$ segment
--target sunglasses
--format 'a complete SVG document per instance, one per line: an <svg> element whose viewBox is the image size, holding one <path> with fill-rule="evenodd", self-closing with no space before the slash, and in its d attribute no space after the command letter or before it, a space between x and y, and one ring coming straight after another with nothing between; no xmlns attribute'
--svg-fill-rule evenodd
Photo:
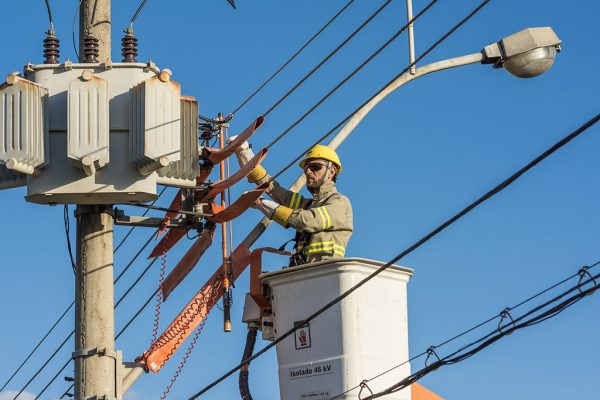
<svg viewBox="0 0 600 400"><path fill-rule="evenodd" d="M304 166L304 170L305 174L309 169L312 172L316 172L320 171L323 167L326 167L326 165L318 163L311 163L313 164L308 164Z"/></svg>

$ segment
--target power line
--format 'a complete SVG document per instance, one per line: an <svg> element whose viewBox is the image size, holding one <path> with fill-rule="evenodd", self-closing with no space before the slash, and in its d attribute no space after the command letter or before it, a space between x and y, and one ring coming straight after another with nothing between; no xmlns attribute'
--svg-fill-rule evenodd
<svg viewBox="0 0 600 400"><path fill-rule="evenodd" d="M518 330L538 324L556 316L566 309L573 305L586 296L594 293L599 288L595 279L600 278L600 273L583 282L581 280L577 285L546 302L532 309L516 319L510 317L510 321L479 339L462 347L453 353L428 365L424 368L403 379L399 382L382 391L365 398L365 400L377 398L392 393L399 391L409 386L431 372L436 370L443 366L458 363L467 359L504 337ZM579 292L538 315L533 315L565 297L575 291ZM595 285L583 291L582 287L592 282ZM468 348L472 349L465 352Z"/></svg>
<svg viewBox="0 0 600 400"><path fill-rule="evenodd" d="M54 27L53 24L53 20L52 16L51 7L48 0L45 0L45 2L49 19L51 29L55 28Z"/></svg>
<svg viewBox="0 0 600 400"><path fill-rule="evenodd" d="M64 207L63 218L66 238L68 251L72 268L74 275L76 275L76 268L71 246L70 235L70 222L68 212L68 204L65 204Z"/></svg>
<svg viewBox="0 0 600 400"><path fill-rule="evenodd" d="M308 150L318 144L338 129L363 107L376 97L393 82L408 71L444 41L469 20L487 4L491 0L484 0L470 13L452 28L404 69L379 90L342 120L328 132L320 138L312 145L306 149L291 162L273 177L272 179L276 178L292 166L304 156ZM414 21L419 14L412 19ZM283 135L275 139L279 140ZM409 22L406 26L410 25L410 20Z"/></svg>
<svg viewBox="0 0 600 400"><path fill-rule="evenodd" d="M298 50L282 65L264 82L234 110L231 114L235 114L241 109L257 94L274 78L292 61L307 47L333 22L354 2L354 0L350 0L318 31Z"/></svg>
<svg viewBox="0 0 600 400"><path fill-rule="evenodd" d="M363 68L379 54L412 24L431 8L439 0L432 0L432 1L403 26L382 45L356 68L333 88L298 119L272 141L267 147L270 148L286 135L326 100ZM349 115L342 123L351 117ZM336 128L329 132L333 132ZM409 66L403 73L410 67Z"/></svg>
<svg viewBox="0 0 600 400"><path fill-rule="evenodd" d="M130 23L130 27L132 27L135 21L142 10L145 6L148 0L143 0L139 6L138 7L132 18Z"/></svg>
<svg viewBox="0 0 600 400"><path fill-rule="evenodd" d="M522 306L541 296L575 278L576 277L580 277L580 281L588 271L600 265L600 261L599 261L589 266L585 266L581 268L575 273L560 281L537 293L515 305L514 306L505 308L500 314L497 314L454 336L437 345L428 347L430 349L437 349L466 335L499 318L502 320L503 313L513 311ZM428 350L421 353L374 376L368 379L363 380L361 383L331 398L330 400L336 399L352 391L362 387L363 383L368 383L416 359L428 354Z"/></svg>
<svg viewBox="0 0 600 400"><path fill-rule="evenodd" d="M488 192L423 237L352 287L316 311L304 320L295 324L293 328L285 332L278 338L262 349L245 362L250 362L257 358L282 341L292 334L300 327L304 326L309 322L345 298L389 267L417 249L478 206L492 197L510 185L526 172L560 148L589 128L600 119L600 113L589 121L554 145L539 156ZM245 363L241 363L229 371L194 395L189 400L195 399L219 383L242 367Z"/></svg>
<svg viewBox="0 0 600 400"><path fill-rule="evenodd" d="M73 301L44 335L40 341L35 345L33 349L21 364L16 369L0 389L1 392L11 381L46 339L66 315L76 302ZM142 247L130 261L113 282L116 284L132 265L134 262L151 241L154 237L154 232ZM132 227L114 250L112 254L115 254L119 248L123 245L132 232L135 227ZM150 204L153 204L158 201L165 191L168 186L164 186L157 198ZM142 216L145 216L149 211L149 209L144 212ZM64 223L68 226L68 222ZM66 215L67 219L68 215ZM68 239L68 232L67 237Z"/></svg>
<svg viewBox="0 0 600 400"><path fill-rule="evenodd" d="M154 263L156 262L157 258L154 258L143 271L134 282L119 299L115 304L114 309L116 309L121 303L129 294L133 288L137 285L142 278L147 272ZM64 345L69 338L73 336L75 331L73 330L70 334L56 350L52 355L46 362L26 384L21 390L20 394L39 373L41 372ZM55 380L71 361L70 358L63 367L54 376L45 386L42 390L37 396L36 399L40 397ZM14 400L19 396L17 395L13 400Z"/></svg>
<svg viewBox="0 0 600 400"><path fill-rule="evenodd" d="M357 34L367 25L386 7L391 3L391 0L386 0L384 4L372 14L341 43L320 62L306 75L295 85L272 105L268 110L263 113L264 118L273 111L277 107L291 94L315 72L340 50L342 48Z"/></svg>

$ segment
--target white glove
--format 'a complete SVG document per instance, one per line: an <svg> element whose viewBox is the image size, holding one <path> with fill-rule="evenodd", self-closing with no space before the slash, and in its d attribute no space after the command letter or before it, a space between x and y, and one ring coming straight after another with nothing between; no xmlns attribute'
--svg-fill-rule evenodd
<svg viewBox="0 0 600 400"><path fill-rule="evenodd" d="M248 142L246 140L236 151L236 155L240 168L247 164L255 155L252 150ZM238 136L232 136L228 139L228 143L234 140Z"/></svg>
<svg viewBox="0 0 600 400"><path fill-rule="evenodd" d="M254 208L260 210L267 218L272 219L276 209L281 205L273 201L265 199L261 197L253 204L252 208Z"/></svg>

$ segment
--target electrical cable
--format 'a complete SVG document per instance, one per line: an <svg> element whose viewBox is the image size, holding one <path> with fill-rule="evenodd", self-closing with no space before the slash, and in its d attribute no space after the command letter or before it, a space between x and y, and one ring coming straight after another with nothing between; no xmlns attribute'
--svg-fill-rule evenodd
<svg viewBox="0 0 600 400"><path fill-rule="evenodd" d="M72 268L74 275L76 275L76 267L72 251L72 248L70 240L70 222L68 212L68 204L64 204L64 211L63 215L65 232L67 244L68 251Z"/></svg>
<svg viewBox="0 0 600 400"><path fill-rule="evenodd" d="M116 309L129 294L134 287L135 287L156 261L155 257L148 265L135 281L126 291L119 299L115 304L114 309ZM45 367L64 345L68 340L70 338L74 335L75 331L73 330L70 334L60 346L46 362L43 366L27 383L21 390L20 394L31 382ZM40 397L56 379L68 365L73 359L69 359L63 367L53 377L44 387L40 393L38 393L36 399ZM115 337L115 341L116 340L120 334ZM17 395L13 400L14 400L19 396Z"/></svg>
<svg viewBox="0 0 600 400"><path fill-rule="evenodd" d="M365 398L365 400L377 398L392 393L399 391L409 386L431 372L436 370L443 366L455 364L465 360L471 357L500 339L520 329L538 324L556 316L566 309L575 304L584 297L592 294L599 289L595 279L600 278L600 273L584 282L580 282L575 286L527 312L514 320L511 316L510 321L479 339L462 347L453 353L428 365L424 368L403 379L399 382L382 391ZM576 290L579 292L549 309L534 316L531 315L539 312L545 308L560 300ZM583 291L581 287L593 282L594 286ZM460 353L474 346L478 346L462 354ZM533 316L527 320L525 318Z"/></svg>
<svg viewBox="0 0 600 400"><path fill-rule="evenodd" d="M233 111L230 115L234 115L239 111L257 94L273 79L292 61L313 41L340 15L354 2L354 0L350 0L316 33L298 50L282 65L264 82Z"/></svg>
<svg viewBox="0 0 600 400"><path fill-rule="evenodd" d="M418 13L409 21L404 25L382 45L356 68L333 88L324 96L310 108L298 119L279 135L266 147L270 148L286 135L341 87L378 55L412 24L431 8L439 0L433 0ZM342 124L351 117L351 115L342 121ZM401 75L413 65L411 65L400 74ZM379 93L379 90L369 101ZM337 127L333 129L334 131Z"/></svg>
<svg viewBox="0 0 600 400"><path fill-rule="evenodd" d="M51 7L49 3L49 0L45 0L45 2L49 19L50 26L51 30L54 30L53 19L51 9Z"/></svg>
<svg viewBox="0 0 600 400"><path fill-rule="evenodd" d="M600 119L600 113L593 118L585 123L575 131L565 137L532 161L505 180L433 230L379 268L346 291L313 313L304 320L296 323L293 328L287 331L255 354L246 361L252 361L260 356L295 332L299 328L303 326L345 298L389 267L417 249L458 220L483 203L510 185L526 172L560 148L565 145L580 134L588 129ZM216 380L191 397L190 400L195 399L216 385L241 368L244 364L240 364L233 368Z"/></svg>
<svg viewBox="0 0 600 400"><path fill-rule="evenodd" d="M79 13L81 6L83 0L79 0L79 3L77 7L76 12L74 15L72 23L72 42L73 46L77 59L78 61L79 59L79 54L76 46L75 35L75 25L78 13Z"/></svg>
<svg viewBox="0 0 600 400"><path fill-rule="evenodd" d="M133 27L133 25L138 16L142 10L145 6L148 0L143 0L133 16L130 23L130 27Z"/></svg>
<svg viewBox="0 0 600 400"><path fill-rule="evenodd" d="M74 305L74 300L65 310L62 314L34 347L25 359L16 369L0 389L0 392L7 386L26 363L66 315ZM114 282L116 284L131 266L141 253L148 245L155 236L155 231L147 241L115 279ZM135 227L132 227L112 253L114 254L123 245ZM157 198L157 199L152 202L153 205L161 197L168 186L164 186ZM149 210L148 210L142 215L145 216Z"/></svg>
<svg viewBox="0 0 600 400"><path fill-rule="evenodd" d="M137 226L132 226L127 233L120 242L115 248L113 254L115 254L127 239L136 227ZM167 188L167 186L164 186L158 195L157 199L152 202L151 205L154 205L163 194ZM147 209L142 215L142 217L146 216L150 209Z"/></svg>
<svg viewBox="0 0 600 400"><path fill-rule="evenodd" d="M386 0L384 4L372 14L356 29L343 41L306 75L295 85L290 89L280 98L268 109L262 115L265 117L273 111L277 107L291 94L315 72L330 59L342 48L357 34L367 25L386 7L391 3L391 0Z"/></svg>
<svg viewBox="0 0 600 400"><path fill-rule="evenodd" d="M349 114L328 132L312 145L304 151L296 158L273 177L272 178L273 180L300 160L308 150L318 144L338 129L363 107L380 94L387 87L393 82L408 71L444 41L469 20L487 4L491 0L484 0L470 13L458 23L411 63L362 104ZM283 137L283 134L276 138L276 139L271 145ZM413 22L409 21L406 25L406 27ZM414 21L416 17L420 15L420 13L411 20ZM286 135L289 131L287 129Z"/></svg>
<svg viewBox="0 0 600 400"><path fill-rule="evenodd" d="M537 298L562 285L576 277L581 276L581 271L586 270L591 270L600 264L600 260L595 263L582 268L577 272L541 291L513 306L505 308L504 311L513 311ZM502 313L491 317L437 345L431 346L430 349L438 349L452 342L501 317ZM428 354L427 350L421 353L374 376L361 382L370 382L416 359ZM330 400L334 400L348 393L361 387L361 383L331 398Z"/></svg>

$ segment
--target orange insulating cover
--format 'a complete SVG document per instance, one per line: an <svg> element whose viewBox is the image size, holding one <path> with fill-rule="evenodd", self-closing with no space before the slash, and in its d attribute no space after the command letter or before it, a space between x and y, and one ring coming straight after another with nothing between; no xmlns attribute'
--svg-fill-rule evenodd
<svg viewBox="0 0 600 400"><path fill-rule="evenodd" d="M221 149L204 148L208 155L208 160L213 164L217 164L234 154L237 149L263 124L264 120L264 116L259 116L240 134L232 141L226 146Z"/></svg>
<svg viewBox="0 0 600 400"><path fill-rule="evenodd" d="M137 359L144 359L147 369L157 373L175 352L178 348L205 318L223 294L222 285L223 285L222 268L222 264L185 307L182 311L151 347L151 348ZM243 244L236 248L231 257L232 272L234 280L241 274L248 264L250 260L250 251Z"/></svg>
<svg viewBox="0 0 600 400"><path fill-rule="evenodd" d="M208 178L212 171L214 166L213 165L209 165L207 166L201 166L199 175L196 179L196 184L199 185L205 181Z"/></svg>
<svg viewBox="0 0 600 400"><path fill-rule="evenodd" d="M266 191L270 184L266 183L253 190L244 193L241 197L228 207L220 212L216 212L213 217L206 218L207 220L215 224L227 222L236 218L249 208L250 208L255 201Z"/></svg>
<svg viewBox="0 0 600 400"><path fill-rule="evenodd" d="M147 258L153 258L164 254L168 252L186 233L185 229L176 228L174 229L170 229L167 234L163 237Z"/></svg>
<svg viewBox="0 0 600 400"><path fill-rule="evenodd" d="M412 400L445 400L439 396L420 385L416 383L411 385L411 394Z"/></svg>
<svg viewBox="0 0 600 400"><path fill-rule="evenodd" d="M209 248L213 241L214 233L214 227L205 229L199 238L194 243L175 267L169 274L164 281L162 285L162 293L164 302L170 294L189 273L194 268L205 251Z"/></svg>
<svg viewBox="0 0 600 400"><path fill-rule="evenodd" d="M176 212L167 212L157 233L157 237L161 235L165 230L168 224L169 219L174 218L179 214ZM177 210L177 211L181 210L182 204L182 196L181 191L178 191L176 195L172 201L169 207L170 210Z"/></svg>
<svg viewBox="0 0 600 400"><path fill-rule="evenodd" d="M291 252L268 247L263 248L259 248L252 251L250 262L250 295L259 307L261 310L270 309L271 306L267 299L263 296L261 285L261 281L259 277L262 272L262 253L267 252L275 254L290 256L293 254Z"/></svg>
<svg viewBox="0 0 600 400"><path fill-rule="evenodd" d="M203 194L203 199L208 199L212 198L225 190L241 180L249 174L257 165L261 163L268 153L268 149L264 148L242 167L228 178L214 183L209 185L209 189L207 193Z"/></svg>

